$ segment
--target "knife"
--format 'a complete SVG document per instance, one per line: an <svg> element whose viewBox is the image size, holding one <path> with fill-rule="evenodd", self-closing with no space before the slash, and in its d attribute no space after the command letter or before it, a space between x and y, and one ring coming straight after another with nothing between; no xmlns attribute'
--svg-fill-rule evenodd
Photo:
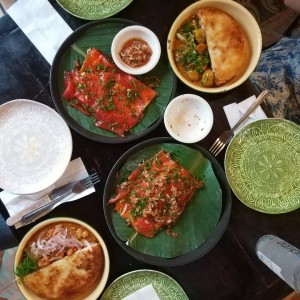
<svg viewBox="0 0 300 300"><path fill-rule="evenodd" d="M47 195L39 199L37 204L31 206L17 213L11 217L9 217L6 221L7 226L11 226L15 224L20 221L21 221L22 217L29 212L38 208L42 206L47 203L48 203L48 196L52 202L53 201L61 195L72 188L79 180L77 180L63 185L54 189ZM23 196L18 196L21 197Z"/></svg>

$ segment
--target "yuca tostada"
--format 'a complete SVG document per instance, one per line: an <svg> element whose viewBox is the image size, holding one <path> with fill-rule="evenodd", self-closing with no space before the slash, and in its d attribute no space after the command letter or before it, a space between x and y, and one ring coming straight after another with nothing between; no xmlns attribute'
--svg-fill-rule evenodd
<svg viewBox="0 0 300 300"><path fill-rule="evenodd" d="M86 58L81 66L77 63L72 71L65 71L65 88L63 96L74 107L83 113L88 116L94 117L96 126L114 133L121 137L128 131L140 122L143 118L145 109L152 100L157 96L157 92L134 77L122 71L102 53L96 49L94 48L88 50Z"/></svg>
<svg viewBox="0 0 300 300"><path fill-rule="evenodd" d="M211 67L214 73L214 81L217 86L223 85L238 75L244 68L249 56L249 43L246 35L240 24L231 16L225 12L219 9L210 7L200 9L198 13L201 25L204 30L206 41L211 62Z"/></svg>
<svg viewBox="0 0 300 300"><path fill-rule="evenodd" d="M142 163L129 175L128 180L120 184L117 188L117 193L115 197L109 200L109 204L115 204L115 209L128 223L134 227L135 231L147 237L152 238L164 227L169 227L174 224L179 217L183 212L187 203L198 189L204 187L204 182L195 179L190 173L171 158L171 154L161 150L149 159ZM172 234L170 230L168 234Z"/></svg>

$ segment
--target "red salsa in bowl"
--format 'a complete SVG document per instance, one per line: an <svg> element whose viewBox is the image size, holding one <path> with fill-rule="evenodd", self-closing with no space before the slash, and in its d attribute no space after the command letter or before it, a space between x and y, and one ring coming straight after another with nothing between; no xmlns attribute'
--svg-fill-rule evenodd
<svg viewBox="0 0 300 300"><path fill-rule="evenodd" d="M129 66L134 68L138 68L147 64L149 61L152 55L152 51L150 47L146 41L140 38L133 38L128 40L123 44L123 45L119 54L122 61Z"/></svg>
<svg viewBox="0 0 300 300"><path fill-rule="evenodd" d="M158 62L160 58L161 50L160 43L157 37L152 31L147 28L142 26L135 25L133 26L129 26L119 31L113 40L111 47L111 51L112 57L116 65L123 71L129 74L135 75L139 75L147 73L153 69Z"/></svg>

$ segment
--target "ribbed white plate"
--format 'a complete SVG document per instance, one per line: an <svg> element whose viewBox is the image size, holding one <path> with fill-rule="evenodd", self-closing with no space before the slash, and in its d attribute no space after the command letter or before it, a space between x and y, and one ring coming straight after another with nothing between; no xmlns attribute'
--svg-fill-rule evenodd
<svg viewBox="0 0 300 300"><path fill-rule="evenodd" d="M25 194L34 193L44 189L52 184L62 175L70 161L72 150L72 137L69 128L59 114L49 107L45 105L31 100L21 99L17 99L6 103L0 106L0 187L12 193L21 194Z"/></svg>

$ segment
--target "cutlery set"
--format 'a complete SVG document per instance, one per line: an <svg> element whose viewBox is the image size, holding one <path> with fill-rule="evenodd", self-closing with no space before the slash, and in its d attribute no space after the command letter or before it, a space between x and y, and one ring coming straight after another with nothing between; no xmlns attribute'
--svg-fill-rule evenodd
<svg viewBox="0 0 300 300"><path fill-rule="evenodd" d="M249 116L264 100L267 96L269 92L267 91L269 90L264 90L257 98L256 100L248 109L238 122L233 126L231 130L224 131L216 140L213 144L209 150L213 155L217 156L224 148L230 141L233 137L234 136L234 132Z"/></svg>
<svg viewBox="0 0 300 300"><path fill-rule="evenodd" d="M21 220L25 224L35 220L41 213L46 211L54 205L62 201L67 197L72 194L79 194L98 183L100 181L99 177L97 173L94 173L83 179L68 183L64 185L54 189L48 196L51 201L44 204L35 209L28 213L24 214L20 213L13 216L7 219L6 222L8 226L12 226Z"/></svg>

